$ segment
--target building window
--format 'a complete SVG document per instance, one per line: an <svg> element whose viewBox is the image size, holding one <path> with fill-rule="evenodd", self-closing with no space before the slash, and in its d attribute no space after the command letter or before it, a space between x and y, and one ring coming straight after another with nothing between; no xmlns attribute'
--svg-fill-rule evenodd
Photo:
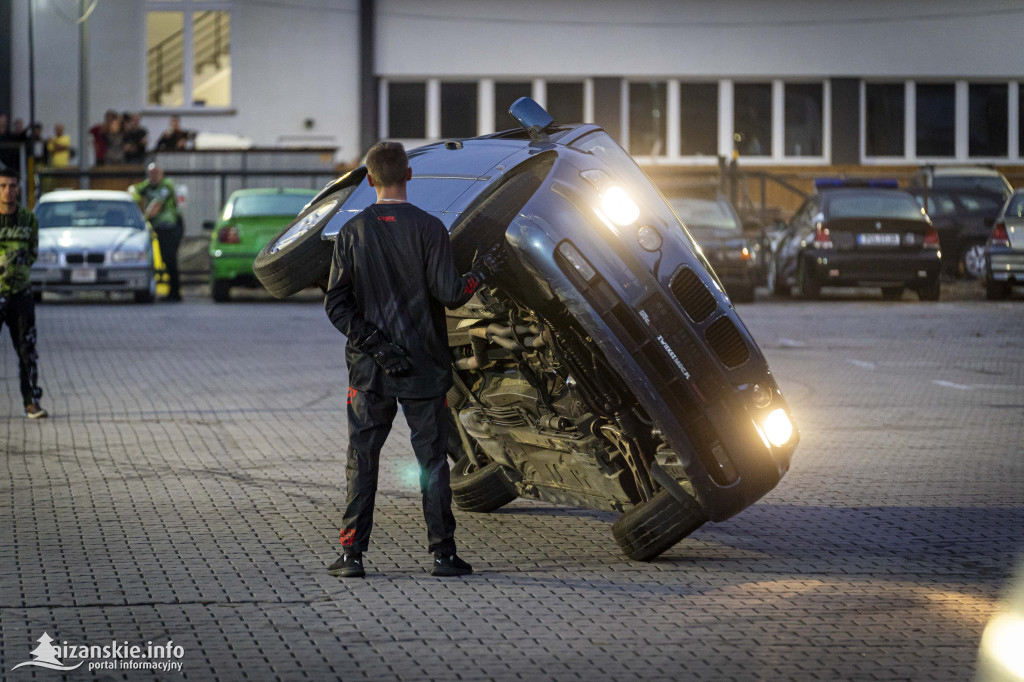
<svg viewBox="0 0 1024 682"><path fill-rule="evenodd" d="M514 120L508 113L510 107L516 100L522 97L532 97L532 84L528 82L496 82L494 88L494 130L499 131L508 129L517 126Z"/></svg>
<svg viewBox="0 0 1024 682"><path fill-rule="evenodd" d="M953 157L955 153L955 86L951 83L917 83L916 88L916 152L918 157Z"/></svg>
<svg viewBox="0 0 1024 682"><path fill-rule="evenodd" d="M184 107L226 107L231 105L230 13L222 8L229 3L222 2L212 3L199 0L180 0L174 3L150 3L150 7L159 7L157 11L146 11L147 104L151 106ZM169 6L182 10L166 11Z"/></svg>
<svg viewBox="0 0 1024 682"><path fill-rule="evenodd" d="M666 106L666 84L662 82L651 82L647 83L629 83L629 150L632 155L657 156L666 154L667 111Z"/></svg>
<svg viewBox="0 0 1024 682"><path fill-rule="evenodd" d="M680 83L680 154L686 156L717 155L718 147L718 83Z"/></svg>
<svg viewBox="0 0 1024 682"><path fill-rule="evenodd" d="M441 136L445 138L461 138L477 136L477 82L442 82L441 87Z"/></svg>
<svg viewBox="0 0 1024 682"><path fill-rule="evenodd" d="M388 92L388 136L393 138L416 139L426 138L426 83L389 83L387 88Z"/></svg>
<svg viewBox="0 0 1024 682"><path fill-rule="evenodd" d="M865 85L865 154L870 157L905 157L905 87L903 83L870 83Z"/></svg>
<svg viewBox="0 0 1024 682"><path fill-rule="evenodd" d="M733 124L735 149L742 155L759 156L772 156L772 87L770 83L735 83L734 88L734 101Z"/></svg>
<svg viewBox="0 0 1024 682"><path fill-rule="evenodd" d="M969 157L1005 157L1008 153L1008 86L1004 84L969 84Z"/></svg>
<svg viewBox="0 0 1024 682"><path fill-rule="evenodd" d="M547 104L546 108L556 123L580 123L584 121L584 87L582 82L554 82L548 81L546 85Z"/></svg>
<svg viewBox="0 0 1024 682"><path fill-rule="evenodd" d="M791 157L811 156L820 157L823 153L823 85L819 83L787 83L784 87L784 133L785 155Z"/></svg>

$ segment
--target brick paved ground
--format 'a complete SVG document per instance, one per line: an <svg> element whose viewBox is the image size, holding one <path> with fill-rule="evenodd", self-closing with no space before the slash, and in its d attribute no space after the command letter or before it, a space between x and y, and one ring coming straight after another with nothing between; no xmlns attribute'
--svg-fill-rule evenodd
<svg viewBox="0 0 1024 682"><path fill-rule="evenodd" d="M52 419L32 423L21 416L14 359L5 333L0 348L0 678L58 680L59 672L21 667L43 632L74 645L173 643L184 648L182 673L74 672L68 679L108 679L581 680L700 679L713 680L961 680L970 677L979 636L1019 551L1024 520L1024 380L1022 304L969 302L893 303L854 297L818 303L757 303L740 308L794 408L803 436L791 474L760 503L728 522L706 526L652 564L630 562L620 555L608 529L614 515L521 501L488 516L457 512L461 551L478 570L472 578L445 581L430 578L407 428L400 423L387 446L367 580L342 582L323 570L335 557L344 475L344 368L340 340L315 302L133 306L107 302L47 303L39 308L42 369Z"/></svg>

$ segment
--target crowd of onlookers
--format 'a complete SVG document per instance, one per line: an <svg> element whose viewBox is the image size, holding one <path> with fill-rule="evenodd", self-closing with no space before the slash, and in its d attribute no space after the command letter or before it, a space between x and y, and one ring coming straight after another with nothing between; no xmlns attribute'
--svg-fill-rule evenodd
<svg viewBox="0 0 1024 682"><path fill-rule="evenodd" d="M142 125L139 113L127 112L121 114L109 109L105 114L103 121L91 127L88 131L96 165L143 165L150 151L176 151L190 148L196 132L181 128L179 116L171 116L168 129L161 134L154 146L150 149L149 131ZM80 151L73 146L71 138L61 123L54 124L52 136L45 136L42 124L35 123L28 127L20 117L9 122L7 114L0 113L0 165L15 168L19 165L19 146L24 146L27 155L35 160L36 165L60 168L69 166Z"/></svg>

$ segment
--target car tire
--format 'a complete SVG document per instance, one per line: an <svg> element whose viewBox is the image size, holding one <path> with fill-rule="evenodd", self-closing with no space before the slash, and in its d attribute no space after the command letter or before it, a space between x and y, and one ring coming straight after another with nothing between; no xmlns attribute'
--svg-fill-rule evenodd
<svg viewBox="0 0 1024 682"><path fill-rule="evenodd" d="M156 274L154 271L151 275L148 289L138 290L133 292L134 302L140 304L146 304L153 303L156 299L157 283Z"/></svg>
<svg viewBox="0 0 1024 682"><path fill-rule="evenodd" d="M777 256L773 256L769 263L767 279L769 288L775 296L788 297L791 295L791 289L784 277L779 276Z"/></svg>
<svg viewBox="0 0 1024 682"><path fill-rule="evenodd" d="M351 185L329 195L303 212L264 246L254 261L253 272L267 291L276 298L285 298L315 284L319 280L328 280L334 244L321 238L322 231L344 203L357 185ZM281 249L274 251L276 245L296 223L328 202L338 200L337 205L321 218L319 222Z"/></svg>
<svg viewBox="0 0 1024 682"><path fill-rule="evenodd" d="M887 301L897 301L901 299L904 291L904 287L882 287L881 291L883 299Z"/></svg>
<svg viewBox="0 0 1024 682"><path fill-rule="evenodd" d="M1011 286L1007 283L994 280L989 277L986 277L986 296L987 300L1004 300L1009 297Z"/></svg>
<svg viewBox="0 0 1024 682"><path fill-rule="evenodd" d="M515 500L518 496L518 491L505 471L499 464L491 462L478 469L467 455L463 455L451 468L451 481L452 499L458 508L465 511L481 513L493 511Z"/></svg>
<svg viewBox="0 0 1024 682"><path fill-rule="evenodd" d="M649 500L627 511L612 526L613 536L626 556L637 561L649 561L661 554L695 531L709 519L695 498L686 505L666 490L662 490Z"/></svg>
<svg viewBox="0 0 1024 682"><path fill-rule="evenodd" d="M820 298L821 284L808 272L805 266L801 261L798 280L801 297L808 300L816 300Z"/></svg>
<svg viewBox="0 0 1024 682"><path fill-rule="evenodd" d="M916 290L920 301L940 301L941 289L940 278L937 276L934 281Z"/></svg>
<svg viewBox="0 0 1024 682"><path fill-rule="evenodd" d="M230 285L229 281L214 279L211 284L211 296L214 302L226 302L230 301Z"/></svg>
<svg viewBox="0 0 1024 682"><path fill-rule="evenodd" d="M975 242L966 244L962 249L959 261L960 270L964 276L973 279L979 279L985 276L987 269L985 254L985 242Z"/></svg>

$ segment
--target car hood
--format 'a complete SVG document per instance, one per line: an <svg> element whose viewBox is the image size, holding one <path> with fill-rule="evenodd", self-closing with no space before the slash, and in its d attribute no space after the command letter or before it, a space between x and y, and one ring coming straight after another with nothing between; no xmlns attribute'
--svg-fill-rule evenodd
<svg viewBox="0 0 1024 682"><path fill-rule="evenodd" d="M73 251L77 250L96 251L109 251L116 250L130 243L144 249L149 240L147 231L126 227L102 227L74 228L56 227L40 229L39 234L39 249L44 250L54 250Z"/></svg>

